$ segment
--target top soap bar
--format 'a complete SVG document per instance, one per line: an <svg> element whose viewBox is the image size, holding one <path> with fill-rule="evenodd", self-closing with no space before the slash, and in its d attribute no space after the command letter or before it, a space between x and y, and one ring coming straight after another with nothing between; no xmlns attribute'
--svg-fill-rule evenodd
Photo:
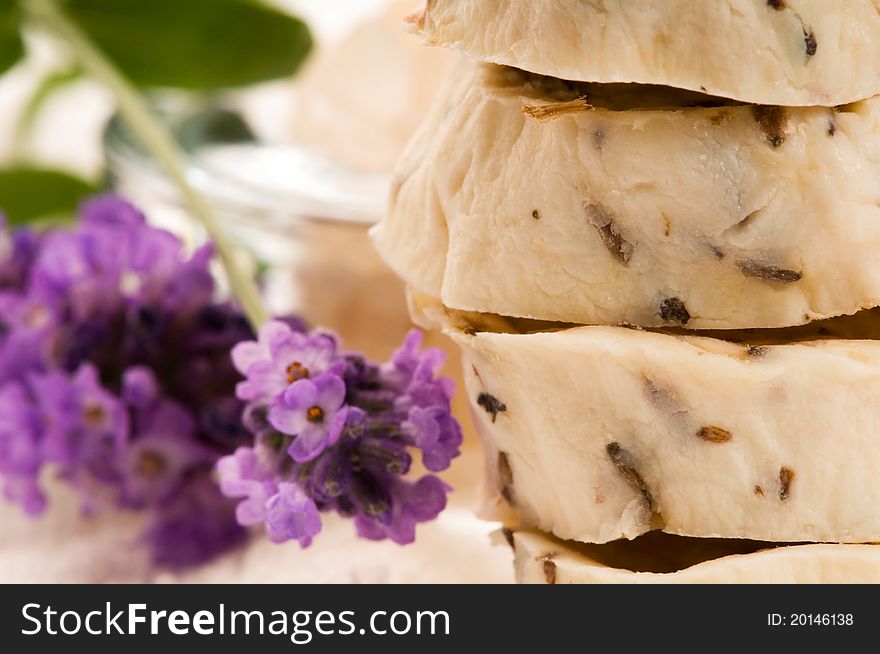
<svg viewBox="0 0 880 654"><path fill-rule="evenodd" d="M424 12L411 18L425 43L455 47L474 58L568 80L594 82L631 82L670 86L751 103L794 106L836 106L880 94L880 0L632 0L428 0Z"/></svg>

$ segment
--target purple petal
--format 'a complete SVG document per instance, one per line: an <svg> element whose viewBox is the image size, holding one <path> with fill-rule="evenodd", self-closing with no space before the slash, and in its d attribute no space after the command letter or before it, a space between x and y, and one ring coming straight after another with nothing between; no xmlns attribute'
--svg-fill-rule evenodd
<svg viewBox="0 0 880 654"><path fill-rule="evenodd" d="M250 481L266 481L271 477L262 470L257 456L254 450L248 447L238 447L233 454L222 457L217 461L215 468L217 472L220 487L222 492L229 497L240 497L245 496L250 488Z"/></svg>
<svg viewBox="0 0 880 654"><path fill-rule="evenodd" d="M269 423L278 431L284 434L291 435L296 435L300 434L307 428L309 424L304 411L300 409L292 409L282 405L276 404L270 408L268 416Z"/></svg>
<svg viewBox="0 0 880 654"><path fill-rule="evenodd" d="M316 397L314 403L321 407L327 414L337 410L343 403L346 395L346 387L344 382L341 377L331 374L325 374L315 380L314 385L316 393Z"/></svg>
<svg viewBox="0 0 880 654"><path fill-rule="evenodd" d="M245 341L235 345L231 351L231 358L236 369L242 374L247 374L249 368L256 363L264 358L265 354L265 349L258 343L254 341Z"/></svg>
<svg viewBox="0 0 880 654"><path fill-rule="evenodd" d="M284 322L279 320L270 320L263 325L259 330L258 339L261 345L266 348L267 356L270 351L271 344L278 335L283 334L291 333L292 330L290 326Z"/></svg>
<svg viewBox="0 0 880 654"><path fill-rule="evenodd" d="M91 198L82 203L80 210L81 221L86 224L137 226L145 224L145 218L139 210L122 197L111 193L101 195Z"/></svg>
<svg viewBox="0 0 880 654"><path fill-rule="evenodd" d="M335 412L326 424L327 435L326 436L326 447L334 445L338 440L346 424L348 411L347 407L343 407Z"/></svg>
<svg viewBox="0 0 880 654"><path fill-rule="evenodd" d="M282 360L286 362L299 358L302 353L312 346L311 339L306 335L293 331L285 325L286 329L278 331L272 335L268 341L268 346L269 356L274 360Z"/></svg>
<svg viewBox="0 0 880 654"><path fill-rule="evenodd" d="M235 513L237 522L244 526L251 526L264 522L267 510L266 505L268 500L277 490L277 486L270 484L262 484L258 482L248 482L253 489L236 507Z"/></svg>
<svg viewBox="0 0 880 654"><path fill-rule="evenodd" d="M412 485L405 500L408 511L420 522L431 520L437 517L444 509L447 503L447 494L453 489L439 478L432 475L425 475Z"/></svg>
<svg viewBox="0 0 880 654"><path fill-rule="evenodd" d="M380 541L385 539L387 535L385 526L359 512L355 518L355 525L358 536L369 540Z"/></svg>
<svg viewBox="0 0 880 654"><path fill-rule="evenodd" d="M260 361L268 361L270 357L270 344L280 335L291 333L291 328L281 321L271 320L264 324L259 330L258 341L245 341L238 344L232 349L231 354L235 368L242 374L247 375L250 367Z"/></svg>
<svg viewBox="0 0 880 654"><path fill-rule="evenodd" d="M288 453L296 462L306 462L312 460L322 452L328 445L328 431L326 425L313 425L307 423L306 427L299 431L288 449Z"/></svg>
<svg viewBox="0 0 880 654"><path fill-rule="evenodd" d="M123 373L122 386L122 396L125 402L139 409L146 409L151 406L157 401L159 394L158 383L151 369L146 366L135 366L128 369Z"/></svg>
<svg viewBox="0 0 880 654"><path fill-rule="evenodd" d="M289 483L281 483L277 494L270 498L267 504L267 513L266 520L267 530L270 540L277 543L295 539L304 548L309 546L313 538L321 530L321 522L317 508L312 500L306 496L297 485Z"/></svg>
<svg viewBox="0 0 880 654"><path fill-rule="evenodd" d="M289 386L282 395L281 402L283 405L292 409L306 409L316 405L321 386L320 388L316 383L309 379L301 379Z"/></svg>

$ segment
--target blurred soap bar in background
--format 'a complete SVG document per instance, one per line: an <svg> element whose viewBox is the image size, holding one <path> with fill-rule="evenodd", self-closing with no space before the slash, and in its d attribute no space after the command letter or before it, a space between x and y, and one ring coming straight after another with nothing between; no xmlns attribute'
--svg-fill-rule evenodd
<svg viewBox="0 0 880 654"><path fill-rule="evenodd" d="M457 55L449 50L421 46L416 37L404 31L403 20L419 8L420 0L395 0L376 14L355 25L342 38L319 40L318 47L297 81L295 107L290 127L293 140L321 149L341 161L365 170L387 172L392 168L398 156L426 113L431 101L452 67Z"/></svg>

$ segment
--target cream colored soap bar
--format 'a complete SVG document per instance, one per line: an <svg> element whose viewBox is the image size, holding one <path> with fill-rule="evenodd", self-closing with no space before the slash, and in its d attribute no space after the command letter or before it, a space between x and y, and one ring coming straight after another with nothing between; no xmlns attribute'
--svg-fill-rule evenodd
<svg viewBox="0 0 880 654"><path fill-rule="evenodd" d="M553 332L517 333L537 326L509 323L497 318L442 316L442 310L421 306L422 317L444 325L463 350L465 383L477 430L483 438L494 488L487 502L487 515L510 522L509 505L523 526L536 528L567 540L600 543L659 530L685 536L735 538L779 542L880 542L880 341L857 338L880 333L880 310L777 333L758 341L761 332L726 333L731 340L612 327L578 327Z"/></svg>
<svg viewBox="0 0 880 654"><path fill-rule="evenodd" d="M835 106L880 93L880 10L875 0L429 0L423 14L412 19L424 42L456 47L475 59L503 64L564 79L601 82L635 82L673 86L760 104Z"/></svg>
<svg viewBox="0 0 880 654"><path fill-rule="evenodd" d="M431 113L400 162L388 215L372 234L385 261L412 286L457 309L584 324L680 325L695 329L788 326L880 304L880 96L838 110L821 108L780 109L737 105L717 107L718 99L662 88L568 84L490 65L472 65L459 72L460 82Z"/></svg>
<svg viewBox="0 0 880 654"><path fill-rule="evenodd" d="M511 535L515 556L516 579L519 583L560 584L638 583L643 584L672 583L880 583L880 545L838 545L822 544L773 547L765 543L734 541L645 537L632 542L618 542L604 546L570 544L535 532L519 532Z"/></svg>

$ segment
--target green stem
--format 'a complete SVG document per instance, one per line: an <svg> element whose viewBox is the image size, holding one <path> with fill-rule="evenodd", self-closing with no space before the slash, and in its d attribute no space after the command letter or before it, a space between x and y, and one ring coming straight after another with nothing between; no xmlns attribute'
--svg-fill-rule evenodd
<svg viewBox="0 0 880 654"><path fill-rule="evenodd" d="M17 124L13 137L13 145L12 149L14 160L26 160L26 145L42 107L54 91L79 79L83 72L76 67L51 70L41 79L23 107L17 120Z"/></svg>
<svg viewBox="0 0 880 654"><path fill-rule="evenodd" d="M67 44L84 70L106 86L116 98L119 113L146 149L164 169L178 188L193 214L203 225L223 265L231 290L255 331L269 318L252 277L243 273L236 260L235 252L219 225L208 203L187 181L183 154L167 128L155 118L142 96L116 67L64 13L55 0L26 0L24 5L32 18Z"/></svg>

